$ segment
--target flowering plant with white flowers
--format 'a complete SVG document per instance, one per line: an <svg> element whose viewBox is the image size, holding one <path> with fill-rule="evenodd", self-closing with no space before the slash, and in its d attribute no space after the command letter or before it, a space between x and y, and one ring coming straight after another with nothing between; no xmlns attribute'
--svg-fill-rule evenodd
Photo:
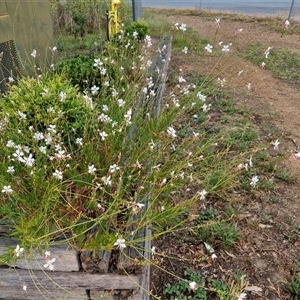
<svg viewBox="0 0 300 300"><path fill-rule="evenodd" d="M223 159L227 152L227 145L218 142L224 140L224 132L213 135L206 131L205 124L198 120L200 115L208 118L212 109L211 96L204 85L191 83L179 73L176 79L176 85L160 106L161 113L153 116L153 102L156 98L158 83L153 76L163 70L158 65L152 78L146 71L152 63L150 57L151 38L147 35L143 41L137 41L136 33L129 37L120 36L116 44L108 43L101 54L75 58L57 68L57 72L44 74L36 78L23 78L4 95L0 107L1 128L0 133L0 154L2 173L0 180L1 189L0 200L0 217L13 220L15 235L20 241L20 245L26 249L37 246L45 246L63 234L73 236L67 242L78 249L126 251L135 244L136 233L146 226L151 226L154 239L164 233L171 232L190 220L185 217L193 203L200 201L204 205L209 197L234 181L233 171L238 165L235 160L229 164ZM183 131L183 124L177 122L184 116L190 116L189 129ZM48 258L44 266L47 270L55 270L55 259ZM178 34L186 35L186 24L178 24ZM158 52L162 56L168 47L161 45ZM94 233L86 235L92 228Z"/></svg>

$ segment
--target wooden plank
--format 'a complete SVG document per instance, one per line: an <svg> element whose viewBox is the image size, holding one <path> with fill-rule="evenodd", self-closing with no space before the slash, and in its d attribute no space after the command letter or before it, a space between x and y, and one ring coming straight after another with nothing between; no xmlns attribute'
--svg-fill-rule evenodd
<svg viewBox="0 0 300 300"><path fill-rule="evenodd" d="M47 271L49 272L18 269L10 269L0 268L0 296L1 294L1 288L10 288L11 291L20 289L20 286L24 281L28 287L28 291L32 287L38 287L49 291L56 290L65 290L69 293L78 288L89 290L95 289L98 290L106 290L119 289L130 290L138 288L138 276L122 276L114 274L94 274L79 272L55 272Z"/></svg>
<svg viewBox="0 0 300 300"><path fill-rule="evenodd" d="M42 289L38 289L35 287L28 287L27 291L25 292L21 283L17 288L13 290L9 287L0 287L0 300L38 300L42 299L53 300L63 299L74 300L89 300L86 293L86 289L75 289L69 292L63 291L59 289L55 289L50 291L46 291Z"/></svg>
<svg viewBox="0 0 300 300"><path fill-rule="evenodd" d="M91 290L90 293L90 299L93 300L103 299L104 300L115 300L119 299L126 300L141 300L141 297L137 290L121 290L101 291Z"/></svg>
<svg viewBox="0 0 300 300"><path fill-rule="evenodd" d="M103 274L108 272L108 268L111 254L109 251L83 251L80 255L80 261L83 271L90 273L98 273Z"/></svg>
<svg viewBox="0 0 300 300"><path fill-rule="evenodd" d="M67 272L78 271L80 270L80 265L78 259L78 255L77 251L71 248L67 245L60 245L50 246L48 250L51 254L50 258L56 258L54 265L55 271L63 271ZM22 269L43 270L46 262L44 253L40 253L36 250L31 258L27 256L25 251L23 258L22 257L12 264L8 263L8 265L17 267ZM0 256L6 254L8 250L7 247L12 247L12 252L14 249L18 243L17 241L9 238L0 238Z"/></svg>

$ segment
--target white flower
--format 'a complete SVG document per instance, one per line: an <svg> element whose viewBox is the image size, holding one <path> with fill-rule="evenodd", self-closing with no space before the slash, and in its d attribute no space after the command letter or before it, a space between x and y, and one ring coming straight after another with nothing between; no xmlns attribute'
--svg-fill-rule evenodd
<svg viewBox="0 0 300 300"><path fill-rule="evenodd" d="M26 293L27 291L27 286L25 282L24 282L22 286L23 289Z"/></svg>
<svg viewBox="0 0 300 300"><path fill-rule="evenodd" d="M55 134L56 132L56 125L53 125L51 123L47 129L49 132L50 133Z"/></svg>
<svg viewBox="0 0 300 300"><path fill-rule="evenodd" d="M211 104L207 105L208 104L203 104L202 108L203 112L205 112L209 111L209 110L211 106Z"/></svg>
<svg viewBox="0 0 300 300"><path fill-rule="evenodd" d="M31 56L35 58L37 55L37 50L36 52L35 48L31 54Z"/></svg>
<svg viewBox="0 0 300 300"><path fill-rule="evenodd" d="M46 154L47 150L47 147L45 146L40 146L39 149L41 153Z"/></svg>
<svg viewBox="0 0 300 300"><path fill-rule="evenodd" d="M167 130L168 136L169 134L172 138L176 138L177 137L176 132L176 130L171 126L170 127L169 126Z"/></svg>
<svg viewBox="0 0 300 300"><path fill-rule="evenodd" d="M217 259L218 258L216 254L214 252L211 256L211 258L213 261Z"/></svg>
<svg viewBox="0 0 300 300"><path fill-rule="evenodd" d="M95 175L96 170L97 170L94 165L90 165L89 167L88 165L88 173L93 175L94 173Z"/></svg>
<svg viewBox="0 0 300 300"><path fill-rule="evenodd" d="M14 166L9 166L7 170L7 173L13 174L15 171Z"/></svg>
<svg viewBox="0 0 300 300"><path fill-rule="evenodd" d="M251 90L251 83L248 83L246 86L249 91Z"/></svg>
<svg viewBox="0 0 300 300"><path fill-rule="evenodd" d="M48 113L52 113L56 111L54 109L53 106L50 106L47 110Z"/></svg>
<svg viewBox="0 0 300 300"><path fill-rule="evenodd" d="M207 44L205 48L206 51L210 53L212 52L212 50L213 46L209 44Z"/></svg>
<svg viewBox="0 0 300 300"><path fill-rule="evenodd" d="M264 69L266 64L264 63L266 62L262 62L261 64L261 68Z"/></svg>
<svg viewBox="0 0 300 300"><path fill-rule="evenodd" d="M91 93L94 95L98 94L100 88L95 85L91 88Z"/></svg>
<svg viewBox="0 0 300 300"><path fill-rule="evenodd" d="M123 99L119 99L117 100L118 104L119 107L123 107L125 105L125 101Z"/></svg>
<svg viewBox="0 0 300 300"><path fill-rule="evenodd" d="M248 161L249 162L249 166L252 167L253 165L252 156L251 156Z"/></svg>
<svg viewBox="0 0 300 300"><path fill-rule="evenodd" d="M151 249L151 253L153 256L156 252L156 247L154 246L153 245Z"/></svg>
<svg viewBox="0 0 300 300"><path fill-rule="evenodd" d="M23 157L24 155L24 153L21 149L17 149L13 154L13 155L18 161L22 162L24 161Z"/></svg>
<svg viewBox="0 0 300 300"><path fill-rule="evenodd" d="M20 248L20 247L21 246L17 245L14 251L14 253L16 257L20 257L24 251L24 248Z"/></svg>
<svg viewBox="0 0 300 300"><path fill-rule="evenodd" d="M7 144L5 145L10 148L14 148L15 147L15 143L11 140L8 140Z"/></svg>
<svg viewBox="0 0 300 300"><path fill-rule="evenodd" d="M207 192L205 189L201 191L200 194L200 200L205 200L206 197L205 197L207 193Z"/></svg>
<svg viewBox="0 0 300 300"><path fill-rule="evenodd" d="M246 293L242 293L238 296L237 300L241 300L246 299L247 295Z"/></svg>
<svg viewBox="0 0 300 300"><path fill-rule="evenodd" d="M287 19L284 23L283 27L286 29L288 29L290 25L289 19L288 21Z"/></svg>
<svg viewBox="0 0 300 300"><path fill-rule="evenodd" d="M63 179L63 173L60 171L59 170L55 170L55 173L54 171L53 175L56 179L61 180Z"/></svg>
<svg viewBox="0 0 300 300"><path fill-rule="evenodd" d="M120 167L119 167L115 164L111 165L110 165L109 169L110 173L113 173L120 169Z"/></svg>
<svg viewBox="0 0 300 300"><path fill-rule="evenodd" d="M222 49L223 53L224 51L225 53L230 51L229 46L230 45L224 45Z"/></svg>
<svg viewBox="0 0 300 300"><path fill-rule="evenodd" d="M130 125L131 123L132 111L131 107L124 116L126 123L126 125Z"/></svg>
<svg viewBox="0 0 300 300"><path fill-rule="evenodd" d="M226 80L225 78L222 79L218 78L217 80L219 84L220 82L221 87L224 87Z"/></svg>
<svg viewBox="0 0 300 300"><path fill-rule="evenodd" d="M103 131L99 133L100 136L102 141L104 141L108 135L106 132Z"/></svg>
<svg viewBox="0 0 300 300"><path fill-rule="evenodd" d="M138 37L138 32L135 30L132 34L135 39Z"/></svg>
<svg viewBox="0 0 300 300"><path fill-rule="evenodd" d="M187 46L186 48L185 46L182 51L184 54L187 54L188 50Z"/></svg>
<svg viewBox="0 0 300 300"><path fill-rule="evenodd" d="M251 180L250 185L252 185L254 188L259 180L258 177L258 176L253 176Z"/></svg>
<svg viewBox="0 0 300 300"><path fill-rule="evenodd" d="M140 207L138 208L141 209L146 205L141 203L136 203L136 206Z"/></svg>
<svg viewBox="0 0 300 300"><path fill-rule="evenodd" d="M208 243L204 242L205 247L208 252L212 254L213 252L214 254L214 250Z"/></svg>
<svg viewBox="0 0 300 300"><path fill-rule="evenodd" d="M37 141L43 140L44 138L44 136L42 132L36 132L35 134L34 132L33 138Z"/></svg>
<svg viewBox="0 0 300 300"><path fill-rule="evenodd" d="M59 95L60 101L60 102L64 102L66 99L66 93L62 91L62 93L61 91Z"/></svg>
<svg viewBox="0 0 300 300"><path fill-rule="evenodd" d="M181 24L179 28L179 29L184 32L188 29L186 29L186 24Z"/></svg>
<svg viewBox="0 0 300 300"><path fill-rule="evenodd" d="M81 138L76 138L76 139L75 143L81 146L83 145L83 139Z"/></svg>
<svg viewBox="0 0 300 300"><path fill-rule="evenodd" d="M8 79L9 83L13 83L15 81L13 77L9 76Z"/></svg>
<svg viewBox="0 0 300 300"><path fill-rule="evenodd" d="M187 81L181 76L180 75L178 79L179 83L184 83Z"/></svg>
<svg viewBox="0 0 300 300"><path fill-rule="evenodd" d="M266 59L267 59L270 53L270 50L274 47L269 47L265 50L264 55Z"/></svg>
<svg viewBox="0 0 300 300"><path fill-rule="evenodd" d="M215 24L217 28L220 28L220 18L216 18L215 20Z"/></svg>
<svg viewBox="0 0 300 300"><path fill-rule="evenodd" d="M103 176L101 179L105 186L106 185L111 185L112 181L111 183L111 176Z"/></svg>
<svg viewBox="0 0 300 300"><path fill-rule="evenodd" d="M24 157L23 159L25 160L23 161L26 167L32 167L34 164L35 160L32 155L31 152L28 157Z"/></svg>
<svg viewBox="0 0 300 300"><path fill-rule="evenodd" d="M194 281L189 283L189 287L190 287L192 291L196 291L198 288L198 284Z"/></svg>
<svg viewBox="0 0 300 300"><path fill-rule="evenodd" d="M116 245L119 249L123 249L126 248L125 239L117 239L117 240L114 244L115 247Z"/></svg>
<svg viewBox="0 0 300 300"><path fill-rule="evenodd" d="M18 111L18 115L22 118L20 119L25 119L23 120L27 119L27 118L26 114L22 112L19 110Z"/></svg>
<svg viewBox="0 0 300 300"><path fill-rule="evenodd" d="M98 57L98 59L94 59L94 65L95 67L99 67L103 65L103 61L102 63L101 61Z"/></svg>
<svg viewBox="0 0 300 300"><path fill-rule="evenodd" d="M206 101L206 96L204 95L200 92L198 92L197 95L198 99L204 102Z"/></svg>
<svg viewBox="0 0 300 300"><path fill-rule="evenodd" d="M51 252L49 251L45 251L45 256L46 258L50 256L51 254Z"/></svg>
<svg viewBox="0 0 300 300"><path fill-rule="evenodd" d="M54 266L53 264L56 260L56 258L52 258L52 259L47 258L46 260L46 264L44 264L44 268L49 268L50 271L54 271Z"/></svg>
<svg viewBox="0 0 300 300"><path fill-rule="evenodd" d="M3 186L2 193L9 194L13 193L13 191L10 185L6 185L8 186Z"/></svg>
<svg viewBox="0 0 300 300"><path fill-rule="evenodd" d="M277 138L275 142L272 142L272 143L274 146L274 150L278 150L278 148L280 144L280 142L278 140Z"/></svg>

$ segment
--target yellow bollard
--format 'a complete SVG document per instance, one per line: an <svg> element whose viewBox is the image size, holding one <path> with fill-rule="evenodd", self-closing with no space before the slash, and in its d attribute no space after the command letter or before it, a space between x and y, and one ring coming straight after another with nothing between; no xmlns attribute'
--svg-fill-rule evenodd
<svg viewBox="0 0 300 300"><path fill-rule="evenodd" d="M120 17L118 13L118 6L122 5L120 0L111 0L111 9L112 10L108 11L108 38L110 41L111 37L112 37L119 32L120 28Z"/></svg>

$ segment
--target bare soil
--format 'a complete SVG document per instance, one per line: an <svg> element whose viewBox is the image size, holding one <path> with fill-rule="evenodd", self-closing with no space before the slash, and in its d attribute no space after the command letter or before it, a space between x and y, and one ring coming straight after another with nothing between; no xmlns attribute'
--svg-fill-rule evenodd
<svg viewBox="0 0 300 300"><path fill-rule="evenodd" d="M202 75L209 74L213 67L215 72L219 73L218 77L227 79L225 86L231 90L238 105L252 112L254 122L259 130L262 140L269 142L276 136L281 143L279 147L284 159L279 163L281 168L292 174L295 179L294 183L282 181L276 182L276 188L271 191L259 191L256 196L243 199L236 199L241 204L239 227L242 233L242 239L234 246L227 250L220 249L216 252L218 259L213 261L205 250L203 245L187 235L179 241L177 236L170 236L163 240L157 241L157 250L165 254L164 258L157 258L159 264L165 271L181 276L188 266L206 277L219 278L229 281L239 270L246 274L249 286L261 287L261 291L247 291L247 299L290 299L290 295L286 290L286 285L291 279L293 275L300 275L300 187L299 183L300 160L294 159L291 155L297 151L300 140L300 83L290 83L274 77L271 72L237 56L234 52L250 44L261 42L268 47L288 49L299 52L300 34L290 34L282 35L254 19L246 22L242 20L237 21L221 18L221 25L217 33L213 17L197 16L171 15L165 14L166 18L173 22L184 23L195 31L203 38L214 41L215 48L221 40L225 44L232 43L230 56L226 63L227 68L222 63L216 64L216 59L199 57L187 54L177 54L172 57L170 69L182 69L183 74L201 70ZM152 275L152 290L154 294L160 295L167 282L175 283L177 279L158 268L153 268ZM213 293L208 293L208 299L217 299ZM190 258L193 262L187 263L186 258ZM260 224L268 225L264 229ZM251 82L251 89L246 88ZM237 74L243 69L243 74ZM235 199L230 199L234 204ZM238 32L241 27L243 31Z"/></svg>

